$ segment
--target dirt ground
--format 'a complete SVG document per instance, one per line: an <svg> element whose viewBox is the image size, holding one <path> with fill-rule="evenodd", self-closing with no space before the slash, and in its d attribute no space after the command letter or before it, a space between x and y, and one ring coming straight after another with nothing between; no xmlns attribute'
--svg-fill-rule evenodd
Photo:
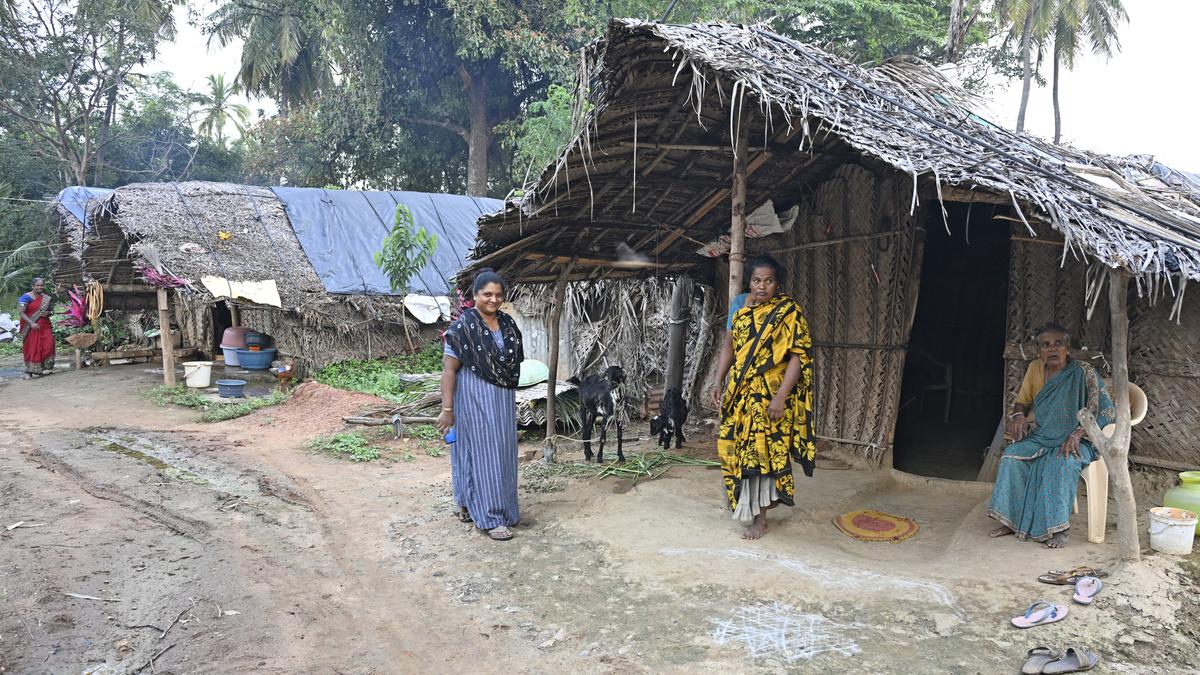
<svg viewBox="0 0 1200 675"><path fill-rule="evenodd" d="M306 450L309 438L335 429L365 398L316 388L284 405L227 423L199 424L196 411L157 407L142 396L158 377L139 365L61 373L38 381L3 380L0 388L0 673L399 673L426 670L481 672L785 672L1016 673L1027 649L1037 645L1085 645L1102 655L1102 672L1200 672L1200 553L1181 559L1150 554L1138 565L1115 568L1115 532L1104 545L1086 544L1082 518L1069 548L1057 552L1011 539L988 540L987 486L849 469L821 460L815 478L798 477L797 507L774 511L770 534L761 541L745 542L723 506L718 477L712 469L678 466L657 480L639 483L553 474L537 463L523 466L520 525L512 542L496 543L450 517L449 457L410 441L392 444L384 460L353 463ZM913 517L922 529L903 543L865 543L846 538L830 524L835 515L854 508L876 508ZM1067 588L1038 584L1036 574L1086 563L1115 569L1094 606L1071 605ZM1024 632L1009 626L1008 619L1042 598L1071 606L1066 620Z"/></svg>

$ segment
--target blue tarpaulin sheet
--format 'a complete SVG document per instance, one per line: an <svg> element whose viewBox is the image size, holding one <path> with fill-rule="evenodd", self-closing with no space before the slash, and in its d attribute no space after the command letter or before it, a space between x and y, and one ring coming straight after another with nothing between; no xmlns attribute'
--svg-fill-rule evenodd
<svg viewBox="0 0 1200 675"><path fill-rule="evenodd" d="M397 204L405 204L412 212L416 225L437 236L437 244L429 263L408 282L408 292L433 296L448 295L453 287L453 279L467 263L467 257L475 243L478 217L503 209L503 200L454 195L410 192L350 191L305 188L276 187L271 190L284 205L293 229L306 255L328 292L348 294L403 295L403 290L393 291L388 277L376 264L374 258L394 224Z"/></svg>
<svg viewBox="0 0 1200 675"><path fill-rule="evenodd" d="M112 191L111 189L77 186L64 188L58 194L55 201L83 223L85 231L90 231L91 228L87 213L89 202L107 197Z"/></svg>

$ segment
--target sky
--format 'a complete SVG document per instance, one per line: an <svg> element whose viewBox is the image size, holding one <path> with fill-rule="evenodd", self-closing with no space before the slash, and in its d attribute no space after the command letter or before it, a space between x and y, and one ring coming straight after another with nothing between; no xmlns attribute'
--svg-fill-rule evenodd
<svg viewBox="0 0 1200 675"><path fill-rule="evenodd" d="M1120 28L1122 50L1109 60L1087 53L1078 62L1074 71L1063 71L1060 87L1064 141L1082 149L1118 154L1151 154L1176 169L1200 172L1200 134L1192 129L1200 103L1200 80L1195 69L1195 32L1200 23L1200 0L1124 0L1131 20ZM199 27L189 24L188 14L207 15L216 4L207 0L175 9L179 32L176 42L163 46L152 68L171 71L182 87L204 91L208 74L224 73L229 80L237 73L240 61L240 44L221 49L214 43L210 49ZM1050 139L1054 135L1050 86L1033 88L1026 118L1027 131ZM991 120L1013 128L1019 107L1021 80L1000 83L990 94ZM249 101L254 118L260 109L271 115L276 108L269 99Z"/></svg>

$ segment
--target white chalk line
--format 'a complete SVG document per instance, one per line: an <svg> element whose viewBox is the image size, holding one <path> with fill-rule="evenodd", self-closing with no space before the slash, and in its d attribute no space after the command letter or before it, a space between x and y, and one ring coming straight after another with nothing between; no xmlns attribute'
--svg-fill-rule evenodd
<svg viewBox="0 0 1200 675"><path fill-rule="evenodd" d="M849 657L860 652L856 641L843 633L850 628L819 615L801 613L791 606L775 603L739 608L731 619L713 621L718 625L713 633L714 643L723 646L736 642L753 657L776 655L789 662L811 658L823 654L836 654Z"/></svg>
<svg viewBox="0 0 1200 675"><path fill-rule="evenodd" d="M754 551L738 549L668 549L660 549L660 554L673 556L684 555L703 555L730 558L738 558L773 563L793 572L809 578L825 587L852 589L859 591L881 590L886 591L900 590L913 592L920 597L937 604L952 608L956 614L962 615L962 610L958 608L953 593L940 584L903 578L841 566L834 569L826 569L798 560L765 555Z"/></svg>

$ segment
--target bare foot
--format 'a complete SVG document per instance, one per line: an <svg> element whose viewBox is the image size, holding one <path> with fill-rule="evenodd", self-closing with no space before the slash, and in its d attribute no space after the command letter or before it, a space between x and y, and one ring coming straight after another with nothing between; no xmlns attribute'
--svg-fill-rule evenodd
<svg viewBox="0 0 1200 675"><path fill-rule="evenodd" d="M768 531L768 527L765 512L760 512L754 519L753 523L749 526L743 535L743 539L750 540L757 540L764 536Z"/></svg>
<svg viewBox="0 0 1200 675"><path fill-rule="evenodd" d="M1053 535L1045 544L1046 547L1054 549L1066 547L1069 538L1068 531L1064 530Z"/></svg>
<svg viewBox="0 0 1200 675"><path fill-rule="evenodd" d="M1006 526L1000 526L993 530L989 533L989 537L996 538L1013 534L1014 533L1012 529Z"/></svg>

